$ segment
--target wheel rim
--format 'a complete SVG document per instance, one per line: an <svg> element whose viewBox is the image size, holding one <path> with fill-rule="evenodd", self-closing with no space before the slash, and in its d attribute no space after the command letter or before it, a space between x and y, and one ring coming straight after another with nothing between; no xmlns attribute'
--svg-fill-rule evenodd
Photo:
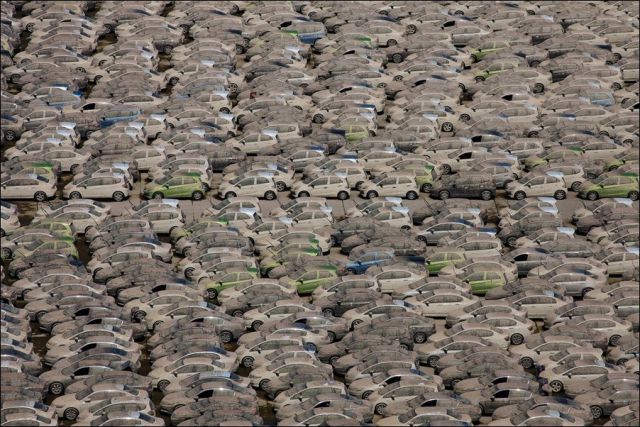
<svg viewBox="0 0 640 427"><path fill-rule="evenodd" d="M264 322L258 321L254 321L252 324L252 328L257 331L259 328L263 323Z"/></svg>
<svg viewBox="0 0 640 427"><path fill-rule="evenodd" d="M185 277L189 279L193 278L194 269L192 268L187 268L185 271Z"/></svg>
<svg viewBox="0 0 640 427"><path fill-rule="evenodd" d="M387 405L383 403L381 403L376 405L375 410L377 414L382 415L382 413L386 407Z"/></svg>
<svg viewBox="0 0 640 427"><path fill-rule="evenodd" d="M276 185L276 189L280 192L285 191L286 189L286 185L282 182L278 182Z"/></svg>
<svg viewBox="0 0 640 427"><path fill-rule="evenodd" d="M39 193L36 193L35 199L40 202L41 202L46 200L46 194L41 192L37 192Z"/></svg>
<svg viewBox="0 0 640 427"><path fill-rule="evenodd" d="M348 194L345 192L340 192L338 195L338 199L342 200L346 200L348 198Z"/></svg>
<svg viewBox="0 0 640 427"><path fill-rule="evenodd" d="M451 132L453 129L453 125L451 123L447 122L443 124L442 129L443 131L447 132Z"/></svg>
<svg viewBox="0 0 640 427"><path fill-rule="evenodd" d="M617 335L613 335L610 339L610 344L613 346L617 346L621 337L622 336Z"/></svg>
<svg viewBox="0 0 640 427"><path fill-rule="evenodd" d="M377 197L379 195L374 191L369 191L371 192L367 193L367 198L369 198L369 199Z"/></svg>
<svg viewBox="0 0 640 427"><path fill-rule="evenodd" d="M563 200L565 198L565 194L564 192L559 190L559 191L556 192L555 197L558 200Z"/></svg>
<svg viewBox="0 0 640 427"><path fill-rule="evenodd" d="M512 344L517 345L522 344L523 340L524 342L524 337L520 334L515 334L511 336L511 342Z"/></svg>
<svg viewBox="0 0 640 427"><path fill-rule="evenodd" d="M270 200L274 200L276 196L274 195L276 194L270 191L266 193L265 194L265 199Z"/></svg>
<svg viewBox="0 0 640 427"><path fill-rule="evenodd" d="M597 200L598 198L598 194L595 192L590 192L587 194L587 198L592 201Z"/></svg>
<svg viewBox="0 0 640 427"><path fill-rule="evenodd" d="M208 297L211 299L215 299L217 296L217 291L213 289L208 289L207 292Z"/></svg>
<svg viewBox="0 0 640 427"><path fill-rule="evenodd" d="M594 419L597 419L601 417L603 412L601 408L597 406L593 406L592 408L591 406L591 413Z"/></svg>
<svg viewBox="0 0 640 427"><path fill-rule="evenodd" d="M630 192L628 196L631 200L636 201L634 200L638 200L638 193L636 192Z"/></svg>
<svg viewBox="0 0 640 427"><path fill-rule="evenodd" d="M430 357L429 357L427 362L428 364L428 366L435 368L439 359L440 358L436 356L432 356Z"/></svg>
<svg viewBox="0 0 640 427"><path fill-rule="evenodd" d="M362 394L362 399L367 399L372 393L371 391L367 391Z"/></svg>
<svg viewBox="0 0 640 427"><path fill-rule="evenodd" d="M392 61L395 63L401 63L403 59L402 55L397 53L393 55L392 56Z"/></svg>
<svg viewBox="0 0 640 427"><path fill-rule="evenodd" d="M520 191L516 193L515 198L518 200L522 200L526 198L526 194L524 192Z"/></svg>
<svg viewBox="0 0 640 427"><path fill-rule="evenodd" d="M523 358L520 364L526 369L530 369L532 366L533 368L533 363L532 359L528 358Z"/></svg>
<svg viewBox="0 0 640 427"><path fill-rule="evenodd" d="M250 357L245 357L242 363L244 367L249 368L253 367L254 361L254 359Z"/></svg>
<svg viewBox="0 0 640 427"><path fill-rule="evenodd" d="M574 191L578 191L581 185L581 183L579 182L574 182L573 184L572 182L571 189Z"/></svg>
<svg viewBox="0 0 640 427"><path fill-rule="evenodd" d="M124 194L120 192L117 192L113 194L113 199L118 202L122 201L124 198Z"/></svg>
<svg viewBox="0 0 640 427"><path fill-rule="evenodd" d="M424 343L426 340L426 335L423 333L419 333L414 336L414 341L417 343Z"/></svg>
<svg viewBox="0 0 640 427"><path fill-rule="evenodd" d="M201 200L203 197L202 193L198 191L197 191L193 193L193 200Z"/></svg>
<svg viewBox="0 0 640 427"><path fill-rule="evenodd" d="M220 334L220 338L223 343L227 343L232 341L233 337L230 331L222 331Z"/></svg>
<svg viewBox="0 0 640 427"><path fill-rule="evenodd" d="M69 408L64 411L64 416L67 420L71 420L71 421L76 419L79 413L77 409L73 408Z"/></svg>
<svg viewBox="0 0 640 427"><path fill-rule="evenodd" d="M153 199L158 200L165 198L163 194L158 192L159 193L154 193L153 195Z"/></svg>
<svg viewBox="0 0 640 427"><path fill-rule="evenodd" d="M2 248L2 255L4 259L8 259L11 258L11 251L7 248Z"/></svg>
<svg viewBox="0 0 640 427"><path fill-rule="evenodd" d="M432 185L430 184L423 184L421 189L422 189L423 192L427 193L431 191Z"/></svg>
<svg viewBox="0 0 640 427"><path fill-rule="evenodd" d="M162 380L158 382L158 389L162 391L166 390L169 384L169 381L165 380Z"/></svg>
<svg viewBox="0 0 640 427"><path fill-rule="evenodd" d="M51 383L50 389L51 393L55 395L63 394L62 393L65 387L61 384L63 383L56 382L52 384Z"/></svg>
<svg viewBox="0 0 640 427"><path fill-rule="evenodd" d="M451 169L450 165L443 165L442 167L444 175L445 174L449 174L451 173Z"/></svg>
<svg viewBox="0 0 640 427"><path fill-rule="evenodd" d="M558 381L552 381L550 385L551 390L556 393L558 393L562 391L563 387L562 383Z"/></svg>
<svg viewBox="0 0 640 427"><path fill-rule="evenodd" d="M447 191L442 191L439 193L440 199L444 200L449 198L449 192Z"/></svg>
<svg viewBox="0 0 640 427"><path fill-rule="evenodd" d="M332 309L324 309L323 312L324 315L328 317L333 316L333 314L334 314Z"/></svg>
<svg viewBox="0 0 640 427"><path fill-rule="evenodd" d="M225 199L227 199L231 198L236 197L236 194L233 192L229 192L225 194Z"/></svg>
<svg viewBox="0 0 640 427"><path fill-rule="evenodd" d="M489 191L483 191L481 194L482 199L485 200L490 200L492 196L491 192Z"/></svg>
<svg viewBox="0 0 640 427"><path fill-rule="evenodd" d="M507 240L508 245L512 247L514 247L517 239L514 237L509 237Z"/></svg>
<svg viewBox="0 0 640 427"><path fill-rule="evenodd" d="M415 200L417 198L417 194L416 193L411 191L407 193L407 199L411 200Z"/></svg>

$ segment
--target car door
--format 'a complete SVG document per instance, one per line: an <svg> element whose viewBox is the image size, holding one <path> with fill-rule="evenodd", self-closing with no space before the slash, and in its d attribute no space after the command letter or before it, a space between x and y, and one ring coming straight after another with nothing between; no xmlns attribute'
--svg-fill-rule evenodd
<svg viewBox="0 0 640 427"><path fill-rule="evenodd" d="M311 192L313 196L328 197L329 195L329 177L321 177L314 180L310 185L312 191Z"/></svg>

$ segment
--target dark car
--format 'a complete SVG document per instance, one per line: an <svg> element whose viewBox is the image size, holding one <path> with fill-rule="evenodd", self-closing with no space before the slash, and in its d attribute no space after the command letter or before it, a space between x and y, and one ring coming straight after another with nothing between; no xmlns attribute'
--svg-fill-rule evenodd
<svg viewBox="0 0 640 427"><path fill-rule="evenodd" d="M472 198L479 198L483 200L491 200L495 198L496 194L496 186L493 177L489 175L460 174L460 175L442 177L442 179L434 184L431 192L431 196L443 200L453 197Z"/></svg>

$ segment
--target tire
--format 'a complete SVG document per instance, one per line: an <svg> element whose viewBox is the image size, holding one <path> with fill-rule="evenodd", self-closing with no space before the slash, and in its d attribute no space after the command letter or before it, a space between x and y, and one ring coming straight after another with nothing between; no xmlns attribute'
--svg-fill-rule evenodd
<svg viewBox="0 0 640 427"><path fill-rule="evenodd" d="M337 337L334 331L328 331L327 334L330 341L332 343L336 341Z"/></svg>
<svg viewBox="0 0 640 427"><path fill-rule="evenodd" d="M361 399L367 399L372 393L372 391L367 391L363 392L361 397L363 398Z"/></svg>
<svg viewBox="0 0 640 427"><path fill-rule="evenodd" d="M367 199L371 199L377 197L378 197L378 193L376 191L370 190L372 191L367 192L366 197Z"/></svg>
<svg viewBox="0 0 640 427"><path fill-rule="evenodd" d="M119 191L113 193L112 198L114 201L119 202L123 201L125 198L125 197L124 193L123 193Z"/></svg>
<svg viewBox="0 0 640 427"><path fill-rule="evenodd" d="M157 387L160 391L164 392L166 389L170 384L171 383L167 380L160 380Z"/></svg>
<svg viewBox="0 0 640 427"><path fill-rule="evenodd" d="M341 191L337 194L337 198L340 200L347 200L349 197L349 193L348 193L345 191Z"/></svg>
<svg viewBox="0 0 640 427"><path fill-rule="evenodd" d="M418 194L414 191L410 191L406 193L406 199L411 200L415 200L418 198Z"/></svg>
<svg viewBox="0 0 640 427"><path fill-rule="evenodd" d="M377 87L380 88L386 88L387 86L387 84L383 82L379 83L378 83Z"/></svg>
<svg viewBox="0 0 640 427"><path fill-rule="evenodd" d="M39 191L34 194L34 200L37 202L43 202L47 200L47 194L41 191Z"/></svg>
<svg viewBox="0 0 640 427"><path fill-rule="evenodd" d="M530 62L530 67L534 68L539 66L540 65L540 61L536 60L534 60Z"/></svg>
<svg viewBox="0 0 640 427"><path fill-rule="evenodd" d="M396 45L399 43L394 39L389 39L387 43L387 47L391 47Z"/></svg>
<svg viewBox="0 0 640 427"><path fill-rule="evenodd" d="M142 321L146 316L146 312L145 312L141 310L138 310L134 312L132 316L133 318L139 321Z"/></svg>
<svg viewBox="0 0 640 427"><path fill-rule="evenodd" d="M16 135L15 131L9 130L7 131L6 131L4 135L6 141L11 142L15 140L17 135Z"/></svg>
<svg viewBox="0 0 640 427"><path fill-rule="evenodd" d="M229 90L231 94L236 94L238 91L238 85L235 83L230 83L229 86Z"/></svg>
<svg viewBox="0 0 640 427"><path fill-rule="evenodd" d="M355 319L357 320L352 321L351 326L352 329L355 329L356 326L362 323L363 323L363 321L359 319Z"/></svg>
<svg viewBox="0 0 640 427"><path fill-rule="evenodd" d="M543 93L545 90L545 88L543 84L541 83L535 83L532 90L533 93L538 94Z"/></svg>
<svg viewBox="0 0 640 427"><path fill-rule="evenodd" d="M314 343L306 342L308 343L304 344L304 349L307 351L315 353L317 351L317 347Z"/></svg>
<svg viewBox="0 0 640 427"><path fill-rule="evenodd" d="M519 200L524 200L526 197L526 193L523 191L517 191L514 195L514 199Z"/></svg>
<svg viewBox="0 0 640 427"><path fill-rule="evenodd" d="M228 199L236 197L236 193L232 192L228 192L226 193L224 198L227 199Z"/></svg>
<svg viewBox="0 0 640 427"><path fill-rule="evenodd" d="M218 292L214 289L207 289L206 291L208 299L213 299L217 298Z"/></svg>
<svg viewBox="0 0 640 427"><path fill-rule="evenodd" d="M379 415L383 415L383 411L386 409L387 405L388 404L382 403L380 403L375 406L375 413Z"/></svg>
<svg viewBox="0 0 640 427"><path fill-rule="evenodd" d="M426 334L423 332L418 332L414 334L413 339L415 343L420 344L426 342L427 338Z"/></svg>
<svg viewBox="0 0 640 427"><path fill-rule="evenodd" d="M417 31L417 26L413 24L411 24L407 26L406 30L408 34L415 34Z"/></svg>
<svg viewBox="0 0 640 427"><path fill-rule="evenodd" d="M320 124L324 123L325 119L323 115L321 114L315 114L312 119L313 123Z"/></svg>
<svg viewBox="0 0 640 427"><path fill-rule="evenodd" d="M430 367L434 368L436 367L439 360L439 356L430 356L427 360L427 365Z"/></svg>
<svg viewBox="0 0 640 427"><path fill-rule="evenodd" d="M446 122L442 124L441 129L444 132L453 132L454 128L453 124L450 122Z"/></svg>
<svg viewBox="0 0 640 427"><path fill-rule="evenodd" d="M486 190L481 192L481 199L485 201L487 201L493 199L493 195L491 191Z"/></svg>
<svg viewBox="0 0 640 427"><path fill-rule="evenodd" d="M442 165L443 174L446 175L451 174L452 172L451 166L447 164L443 164L445 165Z"/></svg>
<svg viewBox="0 0 640 427"><path fill-rule="evenodd" d="M612 89L615 91L620 90L622 89L622 85L620 83L616 82L615 81L612 85Z"/></svg>
<svg viewBox="0 0 640 427"><path fill-rule="evenodd" d="M399 63L403 62L404 58L404 56L403 55L399 53L396 53L391 56L392 63Z"/></svg>
<svg viewBox="0 0 640 427"><path fill-rule="evenodd" d="M6 260L10 260L12 257L12 251L8 248L2 248L2 258Z"/></svg>
<svg viewBox="0 0 640 427"><path fill-rule="evenodd" d="M333 356L331 356L329 360L331 365L333 366L338 361L339 357L340 356L335 355Z"/></svg>
<svg viewBox="0 0 640 427"><path fill-rule="evenodd" d="M276 193L272 191L267 191L266 193L265 191L264 198L267 200L275 200L277 197Z"/></svg>
<svg viewBox="0 0 640 427"><path fill-rule="evenodd" d="M411 230L411 226L409 225L404 225L400 227L402 230Z"/></svg>
<svg viewBox="0 0 640 427"><path fill-rule="evenodd" d="M322 312L325 317L330 317L334 316L334 312L333 309L329 308L325 308L327 309L323 309Z"/></svg>
<svg viewBox="0 0 640 427"><path fill-rule="evenodd" d="M610 137L609 133L606 131L603 130L599 132L599 134L607 137Z"/></svg>
<svg viewBox="0 0 640 427"><path fill-rule="evenodd" d="M449 198L450 196L450 195L449 191L445 190L441 190L438 194L438 196L441 200L445 200Z"/></svg>
<svg viewBox="0 0 640 427"><path fill-rule="evenodd" d="M259 320L255 320L257 321L252 322L251 326L254 331L258 331L259 329L263 324L263 322Z"/></svg>
<svg viewBox="0 0 640 427"><path fill-rule="evenodd" d="M403 76L401 75L397 75L393 77L393 81L401 81L403 80Z"/></svg>
<svg viewBox="0 0 640 427"><path fill-rule="evenodd" d="M617 335L612 335L609 340L609 344L612 346L618 346L621 336L616 334Z"/></svg>
<svg viewBox="0 0 640 427"><path fill-rule="evenodd" d="M636 191L632 191L628 193L628 198L634 201L638 200L639 196L639 193Z"/></svg>
<svg viewBox="0 0 640 427"><path fill-rule="evenodd" d="M254 364L254 358L248 356L242 359L242 365L247 368L252 368Z"/></svg>
<svg viewBox="0 0 640 427"><path fill-rule="evenodd" d="M64 393L65 387L63 383L59 382L55 382L51 383L49 387L49 391L52 395L56 395L56 396L60 395Z"/></svg>
<svg viewBox="0 0 640 427"><path fill-rule="evenodd" d="M566 192L562 190L557 190L554 194L554 198L557 200L562 200L566 198Z"/></svg>
<svg viewBox="0 0 640 427"><path fill-rule="evenodd" d="M225 114L229 114L230 112L229 108L225 107L223 107L219 109L219 112Z"/></svg>
<svg viewBox="0 0 640 427"><path fill-rule="evenodd" d="M476 55L474 54L473 53L470 57L470 58L472 62L473 63L479 62L478 61L478 59Z"/></svg>
<svg viewBox="0 0 640 427"><path fill-rule="evenodd" d="M75 408L68 408L63 412L63 417L67 420L72 421L76 420L79 414L79 411Z"/></svg>
<svg viewBox="0 0 640 427"><path fill-rule="evenodd" d="M232 341L233 339L233 334L229 331L225 330L220 332L219 336L222 343L228 343Z"/></svg>
<svg viewBox="0 0 640 427"><path fill-rule="evenodd" d="M154 332L158 327L164 323L163 321L158 321L154 322L153 327Z"/></svg>
<svg viewBox="0 0 640 427"><path fill-rule="evenodd" d="M523 368L528 369L529 369L533 368L534 364L533 360L532 359L528 357L525 357L520 360L520 364Z"/></svg>
<svg viewBox="0 0 640 427"><path fill-rule="evenodd" d="M561 393L564 388L564 386L562 382L557 380L553 380L555 381L551 381L550 385L549 385L552 392L555 393Z"/></svg>
<svg viewBox="0 0 640 427"><path fill-rule="evenodd" d="M571 184L571 190L575 192L578 192L581 186L581 182L577 181Z"/></svg>
<svg viewBox="0 0 640 427"><path fill-rule="evenodd" d="M310 196L308 192L304 191L303 191L299 193L298 192L298 197L308 197Z"/></svg>
<svg viewBox="0 0 640 427"><path fill-rule="evenodd" d="M268 379L264 379L259 382L259 388L263 390L264 390L266 385L270 383L270 380Z"/></svg>
<svg viewBox="0 0 640 427"><path fill-rule="evenodd" d="M587 193L586 198L591 201L594 201L599 199L599 195L598 193L594 191L591 191Z"/></svg>
<svg viewBox="0 0 640 427"><path fill-rule="evenodd" d="M427 193L431 192L432 186L432 184L428 183L426 183L421 186L421 191L425 193Z"/></svg>
<svg viewBox="0 0 640 427"><path fill-rule="evenodd" d="M25 29L29 32L32 33L35 28L35 24L33 23L29 23L31 24L27 24Z"/></svg>
<svg viewBox="0 0 640 427"><path fill-rule="evenodd" d="M519 345L523 343L524 341L524 336L518 333L514 333L516 334L511 335L510 340L511 344L515 345Z"/></svg>
<svg viewBox="0 0 640 427"><path fill-rule="evenodd" d="M533 138L538 136L540 134L536 131L530 131L529 133L528 131L527 137L529 138Z"/></svg>
<svg viewBox="0 0 640 427"><path fill-rule="evenodd" d="M179 78L177 77L171 77L169 80L169 84L173 86L174 86L179 82Z"/></svg>
<svg viewBox="0 0 640 427"><path fill-rule="evenodd" d="M511 236L507 238L507 245L512 248L515 247L517 239L515 236Z"/></svg>
<svg viewBox="0 0 640 427"><path fill-rule="evenodd" d="M472 119L471 118L469 114L464 113L460 115L460 120L464 121L468 121Z"/></svg>
<svg viewBox="0 0 640 427"><path fill-rule="evenodd" d="M602 408L596 405L590 407L590 411L592 416L594 420L597 419L601 418L603 414L603 412Z"/></svg>
<svg viewBox="0 0 640 427"><path fill-rule="evenodd" d="M239 310L235 310L232 312L232 316L237 317L239 318L243 316L244 312L242 310L238 309Z"/></svg>
<svg viewBox="0 0 640 427"><path fill-rule="evenodd" d="M173 49L173 47L171 46L165 46L163 50L164 54L168 54L167 55L171 54L171 53Z"/></svg>
<svg viewBox="0 0 640 427"><path fill-rule="evenodd" d="M163 199L164 198L164 194L161 192L156 192L152 194L152 199L159 200Z"/></svg>
<svg viewBox="0 0 640 427"><path fill-rule="evenodd" d="M280 181L276 183L276 189L278 192L282 192L286 190L287 188L286 184L284 182Z"/></svg>
<svg viewBox="0 0 640 427"><path fill-rule="evenodd" d="M198 201L203 199L204 197L203 193L200 191L194 191L192 194L192 198L194 201Z"/></svg>
<svg viewBox="0 0 640 427"><path fill-rule="evenodd" d="M474 80L478 83L485 81L485 77L483 76L476 76Z"/></svg>

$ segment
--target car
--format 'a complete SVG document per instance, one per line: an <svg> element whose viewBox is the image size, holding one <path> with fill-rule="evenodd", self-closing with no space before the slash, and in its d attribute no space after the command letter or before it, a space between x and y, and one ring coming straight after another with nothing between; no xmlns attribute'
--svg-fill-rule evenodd
<svg viewBox="0 0 640 427"><path fill-rule="evenodd" d="M634 201L638 199L638 177L618 175L620 176L610 176L604 175L591 182L583 184L580 188L579 197L585 198L592 201L597 200L602 197L625 197Z"/></svg>
<svg viewBox="0 0 640 427"><path fill-rule="evenodd" d="M145 186L144 191L144 196L149 199L162 199L166 197L179 198L190 198L194 200L200 200L204 197L205 189L203 184L199 177L186 175L188 176L166 176L150 183Z"/></svg>
<svg viewBox="0 0 640 427"><path fill-rule="evenodd" d="M32 199L39 202L43 202L55 196L57 189L56 190L57 179L49 180L48 178L38 175L18 175L14 176L4 176L1 185L4 198L11 199Z"/></svg>

